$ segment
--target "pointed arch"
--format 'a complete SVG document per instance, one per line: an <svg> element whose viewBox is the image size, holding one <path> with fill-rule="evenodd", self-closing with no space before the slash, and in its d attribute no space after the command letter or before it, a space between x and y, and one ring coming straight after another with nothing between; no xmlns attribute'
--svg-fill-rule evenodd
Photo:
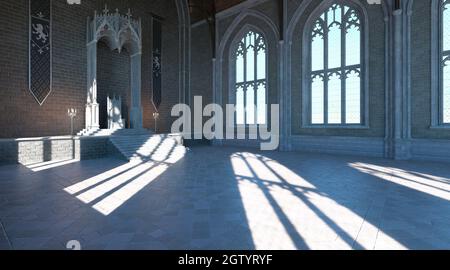
<svg viewBox="0 0 450 270"><path fill-rule="evenodd" d="M350 0L328 0L322 2L309 16L304 28L303 35L303 62L303 98L302 127L351 127L368 126L368 61L368 43L369 37L367 12L361 2ZM355 56L354 51L360 52ZM351 48L348 44L353 44ZM330 50L332 45L334 49Z"/></svg>
<svg viewBox="0 0 450 270"><path fill-rule="evenodd" d="M230 74L230 81L228 94L229 102L236 105L236 124L240 125L267 124L267 107L268 95L267 91L268 87L268 64L268 48L267 37L261 29L254 25L246 24L235 36L231 44L229 52Z"/></svg>
<svg viewBox="0 0 450 270"><path fill-rule="evenodd" d="M303 0L294 13L287 27L286 34L286 41L288 44L292 43L294 33L297 26L300 20L304 15L307 8L314 0L305 0L304 2ZM391 12L391 5L389 1L387 0L382 0L382 2L381 6L385 20L388 20L389 17ZM359 1L355 0L348 0L346 1L352 2L356 5L360 6L363 11L366 18L368 17L368 16L367 12L363 6ZM331 1L322 1L322 4L325 4Z"/></svg>
<svg viewBox="0 0 450 270"><path fill-rule="evenodd" d="M228 81L228 85L233 85L233 79L230 75L229 78L223 78L223 69L226 68L231 71L234 69L232 64L224 65L224 61L230 63L230 56L231 46L240 34L242 34L242 29L236 34L238 27L241 27L244 22L248 20L254 20L258 23L252 23L251 26L264 36L267 44L271 44L273 40L278 41L279 37L279 31L275 23L266 15L256 10L250 9L245 9L239 13L223 34L221 39L217 43L218 48L217 51L217 59L213 59L214 66L213 101L218 104L223 104L223 94L225 79ZM265 31L256 25L264 26ZM269 86L265 91L269 92ZM246 24L248 28L251 24ZM276 45L274 47L270 47L272 51ZM229 86L228 88L228 93L230 93ZM269 83L270 85L270 80L268 78Z"/></svg>
<svg viewBox="0 0 450 270"><path fill-rule="evenodd" d="M432 55L431 64L431 73L432 77L431 81L432 97L432 127L450 127L450 40L447 33L450 33L450 27L447 22L450 18L450 0L432 0L431 3L431 28Z"/></svg>
<svg viewBox="0 0 450 270"><path fill-rule="evenodd" d="M218 55L221 59L224 55L224 51L227 45L232 37L232 35L236 30L236 29L245 18L251 17L255 18L268 25L276 37L279 38L279 31L277 27L273 21L266 15L258 11L251 9L246 9L238 15L227 29L222 38L219 44Z"/></svg>

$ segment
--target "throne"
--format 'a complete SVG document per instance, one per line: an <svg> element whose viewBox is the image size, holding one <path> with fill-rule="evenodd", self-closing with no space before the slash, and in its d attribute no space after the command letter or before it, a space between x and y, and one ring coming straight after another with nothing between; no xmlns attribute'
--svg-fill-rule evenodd
<svg viewBox="0 0 450 270"><path fill-rule="evenodd" d="M122 117L121 110L122 101L120 96L116 99L115 94L112 99L108 96L107 100L108 124L108 129L121 129L125 128L125 121Z"/></svg>

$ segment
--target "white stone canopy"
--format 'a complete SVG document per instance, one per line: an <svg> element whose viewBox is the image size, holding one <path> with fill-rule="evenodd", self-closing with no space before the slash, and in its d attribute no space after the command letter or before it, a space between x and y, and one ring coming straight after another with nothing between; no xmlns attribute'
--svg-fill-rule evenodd
<svg viewBox="0 0 450 270"><path fill-rule="evenodd" d="M105 41L111 50L118 50L120 54L124 48L128 51L131 60L130 63L131 81L130 85L131 93L130 128L142 128L141 82L141 67L142 45L141 37L142 37L141 23L140 19L133 19L130 9L126 15L121 15L117 9L114 13L110 13L106 5L101 15L96 12L92 20L88 17L87 34L87 81L88 85L87 94L86 119L86 130L94 130L99 129L99 105L97 102L97 44L100 40Z"/></svg>
<svg viewBox="0 0 450 270"><path fill-rule="evenodd" d="M141 36L142 32L141 27L141 21L138 19L133 19L129 9L126 15L119 14L118 8L114 13L110 13L106 6L102 13L100 14L95 13L93 20L89 22L88 31L88 42L97 42L102 39L107 43L111 50L117 49L120 53L124 47L129 51L130 55L141 52L142 47Z"/></svg>

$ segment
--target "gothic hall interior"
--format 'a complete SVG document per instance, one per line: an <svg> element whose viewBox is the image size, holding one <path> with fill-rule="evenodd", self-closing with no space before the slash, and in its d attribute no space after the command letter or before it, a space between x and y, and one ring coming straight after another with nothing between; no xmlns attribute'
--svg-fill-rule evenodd
<svg viewBox="0 0 450 270"><path fill-rule="evenodd" d="M3 30L0 60L0 250L65 250L69 247L87 250L417 250L450 250L450 0L74 0L0 0L0 20Z"/></svg>

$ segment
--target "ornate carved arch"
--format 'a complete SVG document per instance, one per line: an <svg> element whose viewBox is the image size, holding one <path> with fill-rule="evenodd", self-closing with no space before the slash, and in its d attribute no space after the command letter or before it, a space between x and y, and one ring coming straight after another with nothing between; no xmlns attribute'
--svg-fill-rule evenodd
<svg viewBox="0 0 450 270"><path fill-rule="evenodd" d="M99 123L99 105L97 102L97 42L104 39L112 51L117 49L120 53L124 47L130 53L131 65L130 69L131 73L131 86L130 84L131 93L130 128L142 128L143 124L143 115L141 101L141 67L142 45L142 31L140 19L133 19L130 9L126 15L121 15L117 9L114 13L110 13L106 6L101 14L95 14L92 20L88 17L87 28L87 83L88 87L87 92L86 119L86 130L96 130L100 128Z"/></svg>

